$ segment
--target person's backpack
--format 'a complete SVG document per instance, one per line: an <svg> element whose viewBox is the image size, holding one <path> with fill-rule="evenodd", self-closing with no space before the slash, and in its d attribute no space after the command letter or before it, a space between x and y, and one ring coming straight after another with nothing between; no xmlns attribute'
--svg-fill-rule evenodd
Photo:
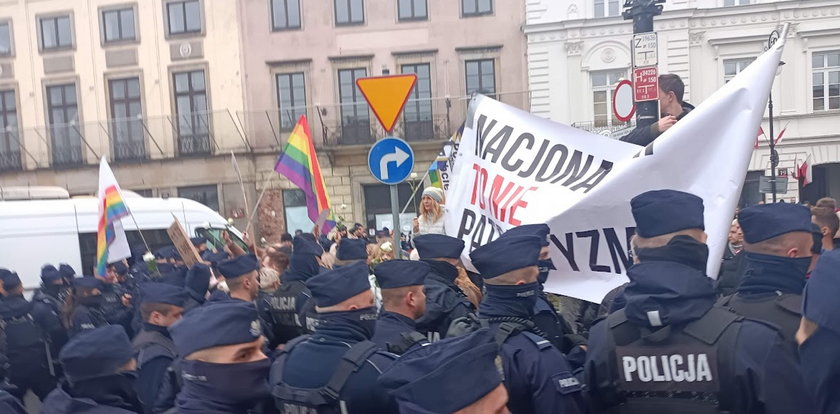
<svg viewBox="0 0 840 414"><path fill-rule="evenodd" d="M292 413L343 414L348 412L345 401L340 399L340 393L350 376L362 366L369 357L377 351L377 345L370 341L362 341L355 344L346 351L339 364L325 386L314 389L294 387L282 382L282 375L288 355L297 344L309 338L309 336L301 336L287 343L284 349L277 358L272 368L272 378L279 378L279 383L273 385L272 394L281 413Z"/></svg>

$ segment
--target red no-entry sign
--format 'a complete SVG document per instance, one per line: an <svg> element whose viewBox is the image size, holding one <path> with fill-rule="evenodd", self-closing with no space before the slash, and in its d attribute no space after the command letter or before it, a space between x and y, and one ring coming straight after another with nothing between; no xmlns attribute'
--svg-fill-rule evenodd
<svg viewBox="0 0 840 414"><path fill-rule="evenodd" d="M633 88L632 83L628 80L622 80L617 84L613 94L612 105L613 112L616 118L622 122L628 122L633 116L636 110L633 98Z"/></svg>

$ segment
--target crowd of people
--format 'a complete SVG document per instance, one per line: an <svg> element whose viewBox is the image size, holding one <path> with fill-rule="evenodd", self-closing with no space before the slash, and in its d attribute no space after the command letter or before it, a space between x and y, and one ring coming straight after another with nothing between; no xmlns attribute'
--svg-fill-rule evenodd
<svg viewBox="0 0 840 414"><path fill-rule="evenodd" d="M578 315L567 316L571 300L546 293L542 288L554 266L549 254L549 226L542 224L521 225L469 253L475 272L467 271L460 259L465 242L443 233L441 192L425 191L412 239L397 243L387 228L371 238L361 224L322 235L317 232L281 236L279 243L244 248L227 237L222 247L200 238L191 239L202 261L189 266L172 245L157 249L154 261L143 261L143 248L132 258L110 264L104 277L80 276L67 264L43 265L40 286L27 301L20 278L10 269L0 269L0 315L4 334L0 344L0 413L23 413L22 397L30 391L42 401L41 413L648 413L840 413L840 373L840 251L832 252L839 225L834 199L822 199L814 208L784 203L753 206L736 212L717 282L705 274L708 257L702 198L681 191L661 190L642 193L630 202L637 229L630 245L634 264L628 271L629 282L609 293L602 303L576 307ZM395 259L396 248L417 260Z"/></svg>

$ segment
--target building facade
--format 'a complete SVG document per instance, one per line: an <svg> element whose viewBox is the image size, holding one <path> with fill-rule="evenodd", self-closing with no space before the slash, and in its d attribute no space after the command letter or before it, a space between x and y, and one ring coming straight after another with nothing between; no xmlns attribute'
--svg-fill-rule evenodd
<svg viewBox="0 0 840 414"><path fill-rule="evenodd" d="M388 188L375 182L368 171L366 156L371 144L385 135L354 82L361 77L403 73L417 73L418 80L393 135L406 139L414 147L416 178L400 186L401 205L407 206L406 226L419 201L408 202L443 143L463 123L469 94L478 91L526 110L528 106L523 3L494 0L431 1L427 0L92 0L88 1L0 0L0 186L61 186L76 196L96 193L98 158L107 157L122 187L147 196L181 196L201 201L245 229L248 209L260 198L257 233L272 240L283 231L310 230L302 192L272 170L279 153L301 114L308 118L335 213L342 220L380 228L390 222ZM239 174L231 164L235 153Z"/></svg>
<svg viewBox="0 0 840 414"><path fill-rule="evenodd" d="M245 207L237 177L231 167L230 152L247 153L250 148L234 117L243 107L243 94L240 34L236 2L197 0L128 1L124 0L54 1L17 0L0 2L0 174L0 186L60 186L74 195L96 194L99 157L107 157L122 187L149 196L180 196L195 199L225 213Z"/></svg>
<svg viewBox="0 0 840 414"><path fill-rule="evenodd" d="M268 187L259 215L268 218L284 217L274 224L284 223L287 230L308 229L302 192L272 171L278 152L301 114L307 116L335 214L346 223L360 222L370 228L392 227L388 186L377 183L368 170L367 153L373 141L386 136L354 82L363 77L410 73L417 75L417 81L392 135L409 141L415 153L415 178L400 186L400 203L406 212L401 228L408 229L419 202L419 193L411 203L412 191L422 191L421 179L444 143L463 123L469 95L477 91L527 110L528 102L524 36L520 30L524 20L524 2L495 0L465 0L443 1L415 0L261 0L241 2L244 49L246 111L240 117L246 134L253 139L259 192ZM268 228L263 233L274 234L279 228Z"/></svg>
<svg viewBox="0 0 840 414"><path fill-rule="evenodd" d="M780 156L780 173L790 175L810 155L814 162L814 182L800 190L797 180L791 177L788 186L779 190L779 197L787 201L814 201L823 196L840 197L840 86L840 4L831 0L790 1L784 0L666 0L663 14L654 18L654 28L658 35L659 73L677 73L686 84L684 100L697 106L764 51L770 32L779 29L783 23L790 23L781 69L772 89L774 108L774 134L785 133L777 149ZM617 81L630 77L632 24L621 17L622 0L573 0L562 2L547 0L527 0L525 32L528 44L528 66L532 113L606 135L619 136L633 127L616 120L611 111L612 90ZM764 200L759 190L759 177L770 174L770 153L767 138L761 136L759 148L754 151L742 196L742 206ZM762 126L769 137L769 120L767 111Z"/></svg>

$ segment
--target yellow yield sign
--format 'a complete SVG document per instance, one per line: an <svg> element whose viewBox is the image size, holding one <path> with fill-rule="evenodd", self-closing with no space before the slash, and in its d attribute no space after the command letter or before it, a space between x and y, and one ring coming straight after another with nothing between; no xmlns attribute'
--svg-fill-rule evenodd
<svg viewBox="0 0 840 414"><path fill-rule="evenodd" d="M410 95L418 77L414 74L397 75L363 78L357 79L356 83L380 123L387 132L391 132Z"/></svg>

